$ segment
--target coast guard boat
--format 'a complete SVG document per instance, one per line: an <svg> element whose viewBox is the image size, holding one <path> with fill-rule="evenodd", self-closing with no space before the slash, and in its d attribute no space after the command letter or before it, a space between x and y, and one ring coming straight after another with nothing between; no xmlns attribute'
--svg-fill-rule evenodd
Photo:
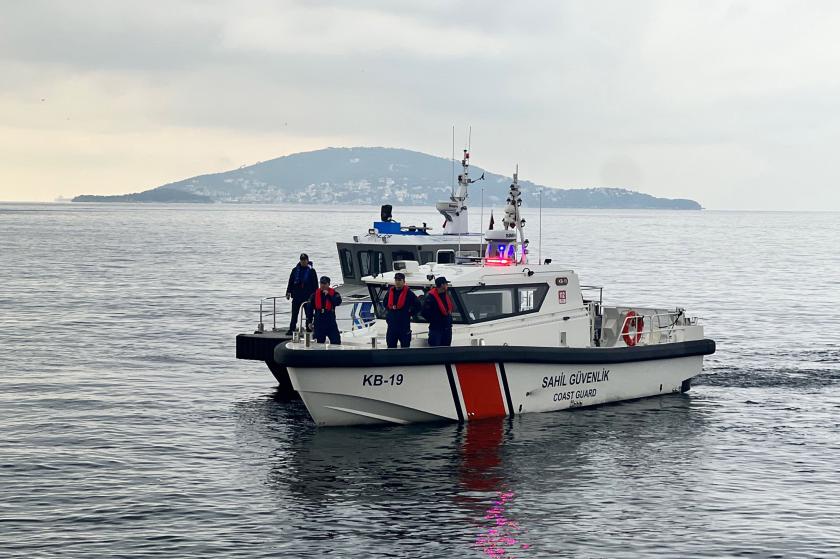
<svg viewBox="0 0 840 559"><path fill-rule="evenodd" d="M704 337L702 325L681 308L669 309L603 305L602 289L582 286L575 271L550 261L529 263L528 242L524 235L525 222L520 215L520 192L515 172L503 221L504 229L485 231L480 256L455 252L451 260L422 262L412 257L394 261L391 271L363 277L377 318L385 318L384 300L398 270L406 275L406 283L421 297L434 286L435 278L443 275L451 284L449 293L454 303L452 347L428 347L428 326L418 317L412 325L412 348L385 349L385 320L371 321L342 333L342 345L317 345L301 327L291 340L274 347L274 364L287 372L293 389L299 393L315 423L321 426L388 424L446 420L465 421L489 417L562 410L689 390L692 378L701 373L704 356L715 352L715 342Z"/></svg>

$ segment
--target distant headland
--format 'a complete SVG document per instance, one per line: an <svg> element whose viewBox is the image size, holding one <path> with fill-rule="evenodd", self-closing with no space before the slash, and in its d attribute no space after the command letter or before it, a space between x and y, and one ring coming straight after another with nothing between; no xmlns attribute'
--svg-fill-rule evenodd
<svg viewBox="0 0 840 559"><path fill-rule="evenodd" d="M72 198L74 202L241 203L370 204L429 205L448 198L451 188L451 160L405 149L374 147L330 148L290 155L221 173L197 176L137 193L105 196L82 195ZM536 206L541 189L543 207L602 209L665 209L698 210L703 207L695 200L660 198L623 188L599 188L567 189L544 186L521 180L523 202ZM472 165L471 176L478 177L484 174L484 198L487 205L497 205L505 201L510 178Z"/></svg>

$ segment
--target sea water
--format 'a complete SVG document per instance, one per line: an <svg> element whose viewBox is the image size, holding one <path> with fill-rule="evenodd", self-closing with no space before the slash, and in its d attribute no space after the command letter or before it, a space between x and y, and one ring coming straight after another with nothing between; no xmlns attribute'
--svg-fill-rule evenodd
<svg viewBox="0 0 840 559"><path fill-rule="evenodd" d="M0 556L51 557L831 557L840 554L840 286L840 213L795 213L545 210L524 209L533 254L576 269L585 284L604 285L605 303L685 307L690 316L700 316L718 348L689 393L594 408L471 423L374 428L315 428L301 403L277 397L274 380L264 363L234 359L235 335L256 328L260 297L283 295L288 275L301 250L309 253L319 273L340 278L334 242L367 231L379 208L309 206L0 204ZM394 216L406 223L440 222L431 209L396 207ZM480 209L472 208L473 228L479 230Z"/></svg>

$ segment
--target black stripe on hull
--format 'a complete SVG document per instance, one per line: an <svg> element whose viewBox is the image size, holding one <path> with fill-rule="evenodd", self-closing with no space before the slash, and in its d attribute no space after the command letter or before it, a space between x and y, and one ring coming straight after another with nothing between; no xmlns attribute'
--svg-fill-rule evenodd
<svg viewBox="0 0 840 559"><path fill-rule="evenodd" d="M611 348L567 348L512 346L466 346L418 348L333 350L321 349L290 349L287 342L277 346L274 353L275 362L282 365L307 368L420 366L465 363L489 363L564 364L613 364L708 355L715 352L715 341L708 339L643 346Z"/></svg>
<svg viewBox="0 0 840 559"><path fill-rule="evenodd" d="M505 370L504 363L500 362L499 361L498 365L505 397L507 404L509 416L512 418L515 414L507 378Z"/></svg>
<svg viewBox="0 0 840 559"><path fill-rule="evenodd" d="M454 376L451 365L447 363L445 366L451 391L453 398L455 407L459 423L464 421L463 411L461 405L460 400L455 382Z"/></svg>

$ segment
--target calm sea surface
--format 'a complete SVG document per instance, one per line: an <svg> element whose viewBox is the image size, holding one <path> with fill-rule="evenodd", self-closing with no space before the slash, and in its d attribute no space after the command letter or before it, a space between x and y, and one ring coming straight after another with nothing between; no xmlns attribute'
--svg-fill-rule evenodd
<svg viewBox="0 0 840 559"><path fill-rule="evenodd" d="M263 363L234 359L235 334L255 329L259 296L282 295L288 271L304 248L321 272L340 278L333 242L367 229L378 208L247 206L0 205L0 557L837 557L840 550L840 213L772 213L543 210L541 254L574 267L585 283L604 285L606 303L681 305L702 318L719 348L689 393L571 412L518 416L512 420L370 429L315 429L301 403L278 399L273 378ZM395 208L403 222L439 221L432 210ZM525 210L533 249L538 245L538 212Z"/></svg>

